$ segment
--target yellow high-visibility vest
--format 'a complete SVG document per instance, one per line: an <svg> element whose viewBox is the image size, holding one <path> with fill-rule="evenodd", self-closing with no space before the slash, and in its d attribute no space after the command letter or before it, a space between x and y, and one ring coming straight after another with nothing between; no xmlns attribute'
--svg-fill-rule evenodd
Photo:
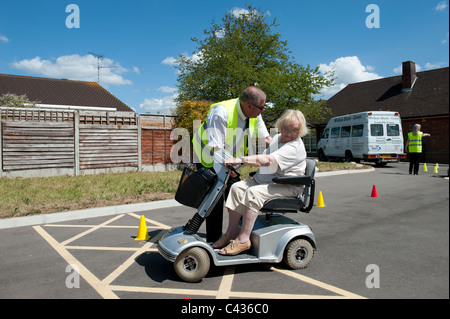
<svg viewBox="0 0 450 319"><path fill-rule="evenodd" d="M419 130L418 135L413 135L413 132L409 132L408 135L409 140L408 149L410 153L421 153L422 151L422 140L423 132L420 132Z"/></svg>
<svg viewBox="0 0 450 319"><path fill-rule="evenodd" d="M227 131L225 142L224 149L236 158L247 154L248 146L246 143L246 139L244 139L244 145L239 146L235 145L236 139L236 132L238 120L238 114L237 103L239 103L239 99L234 99L217 103L211 105L210 110L217 105L223 105L228 110ZM203 166L208 167L213 167L213 157L214 149L207 146L209 139L207 118L194 135L192 142L193 142L193 149L195 154ZM249 118L249 134L251 138L257 131L257 118ZM234 134L228 134L232 132Z"/></svg>

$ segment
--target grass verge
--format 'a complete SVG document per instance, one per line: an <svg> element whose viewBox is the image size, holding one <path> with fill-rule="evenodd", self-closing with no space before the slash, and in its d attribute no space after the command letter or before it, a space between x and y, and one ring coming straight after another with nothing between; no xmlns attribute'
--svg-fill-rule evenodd
<svg viewBox="0 0 450 319"><path fill-rule="evenodd" d="M67 211L74 210L146 202L174 198L182 171L173 171L171 172L136 172L104 174L80 176L65 176L41 178L0 178L0 218L6 218ZM318 167L320 171L326 171L365 168L356 164L319 162ZM249 172L257 169L243 167L241 171L243 178L247 177Z"/></svg>

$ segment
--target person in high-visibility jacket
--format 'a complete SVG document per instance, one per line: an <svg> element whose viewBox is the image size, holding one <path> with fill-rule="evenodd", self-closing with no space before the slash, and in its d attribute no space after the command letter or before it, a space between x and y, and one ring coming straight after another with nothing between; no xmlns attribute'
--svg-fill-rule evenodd
<svg viewBox="0 0 450 319"><path fill-rule="evenodd" d="M413 127L413 131L408 133L408 136L405 148L409 153L410 159L409 170L409 174L418 175L419 168L422 151L422 137L432 136L428 133L424 133L420 131L421 125L416 123Z"/></svg>
<svg viewBox="0 0 450 319"><path fill-rule="evenodd" d="M239 158L247 155L249 139L246 138L247 134L251 137L257 137L265 142L267 147L271 140L270 135L262 118L261 114L265 108L266 99L266 95L261 89L252 86L247 88L243 91L238 99L234 99L212 104L205 121L195 133L193 138L194 162L196 162L198 167L206 167L213 170L213 155L215 151L226 151L228 158L231 157ZM222 236L223 204L223 197L218 202L206 220L206 233L208 242L213 242ZM241 179L232 171L225 193L227 197L230 186Z"/></svg>

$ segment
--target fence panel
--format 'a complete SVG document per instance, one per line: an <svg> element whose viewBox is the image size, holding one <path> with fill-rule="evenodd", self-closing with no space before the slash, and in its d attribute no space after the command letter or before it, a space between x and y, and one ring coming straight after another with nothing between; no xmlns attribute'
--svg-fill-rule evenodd
<svg viewBox="0 0 450 319"><path fill-rule="evenodd" d="M61 168L74 167L74 127L73 122L47 122L25 121L4 121L2 124L2 149L3 171L31 169L54 168Z"/></svg>
<svg viewBox="0 0 450 319"><path fill-rule="evenodd" d="M79 151L80 169L104 168L115 167L130 167L128 166L138 167L138 130L137 126L121 125L101 125L79 124Z"/></svg>
<svg viewBox="0 0 450 319"><path fill-rule="evenodd" d="M170 155L170 151L175 141L170 140L171 130L167 129L143 128L142 131L141 143L142 143L142 165L166 164L171 163Z"/></svg>
<svg viewBox="0 0 450 319"><path fill-rule="evenodd" d="M61 110L30 108L8 108L0 107L0 176L47 176L63 174L80 174L101 172L110 168L121 171L122 167L126 169L149 169L148 165L171 164L170 151L175 142L170 139L170 134L175 124L174 116L156 115L138 115L133 112L117 112L74 110Z"/></svg>

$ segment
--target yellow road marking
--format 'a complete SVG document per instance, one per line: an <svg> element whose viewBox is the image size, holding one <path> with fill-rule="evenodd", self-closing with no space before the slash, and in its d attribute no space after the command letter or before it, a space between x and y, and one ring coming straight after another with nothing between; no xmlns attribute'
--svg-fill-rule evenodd
<svg viewBox="0 0 450 319"><path fill-rule="evenodd" d="M75 265L79 266L80 275L104 298L109 299L118 299L118 297L111 289L111 288L104 284L94 275L80 262L64 248L62 244L59 243L45 231L42 227L38 226L32 226L66 261L68 264Z"/></svg>
<svg viewBox="0 0 450 319"><path fill-rule="evenodd" d="M166 225L150 219L146 218L145 219L146 221L159 227L163 229L170 229L171 227ZM134 213L129 213L127 214L136 218L140 219L140 216Z"/></svg>
<svg viewBox="0 0 450 319"><path fill-rule="evenodd" d="M300 274L296 273L295 272L277 268L271 267L270 269L272 270L283 274L294 278L305 282L319 287L326 290L330 291L343 296L344 297L354 299L367 299L363 297L333 286L313 279Z"/></svg>
<svg viewBox="0 0 450 319"><path fill-rule="evenodd" d="M243 298L282 299L359 299L364 297L358 295L291 271L272 267L269 269L290 277L307 283L337 294L336 296L324 295L290 294L281 293L259 292L231 291L235 273L235 266L226 267L218 290L187 289L142 287L133 286L111 285L112 282L121 275L135 262L136 258L145 252L152 251L158 251L153 246L166 230L172 228L171 227L147 218L146 222L156 225L147 227L162 229L159 233L141 247L115 247L93 246L68 246L67 244L87 235L92 232L101 228L139 228L135 226L114 226L109 224L126 215L122 214L114 217L107 221L98 225L45 225L45 227L84 227L89 229L61 243L59 243L40 226L33 227L69 264L73 264L79 266L80 274L103 298L114 299L118 298L114 291L134 292L181 295L186 297L193 296L212 296L218 299L228 299L231 297ZM103 280L100 280L84 266L67 250L78 250L130 251L134 253ZM139 219L139 215L132 213L127 214Z"/></svg>
<svg viewBox="0 0 450 319"><path fill-rule="evenodd" d="M91 228L90 229L75 236L61 243L63 246L84 236L103 227L110 223L111 223L120 218L124 216L124 214L116 216L115 217L101 224Z"/></svg>
<svg viewBox="0 0 450 319"><path fill-rule="evenodd" d="M230 294L233 281L234 277L234 267L227 267L224 272L222 280L219 289L216 299L229 299Z"/></svg>

